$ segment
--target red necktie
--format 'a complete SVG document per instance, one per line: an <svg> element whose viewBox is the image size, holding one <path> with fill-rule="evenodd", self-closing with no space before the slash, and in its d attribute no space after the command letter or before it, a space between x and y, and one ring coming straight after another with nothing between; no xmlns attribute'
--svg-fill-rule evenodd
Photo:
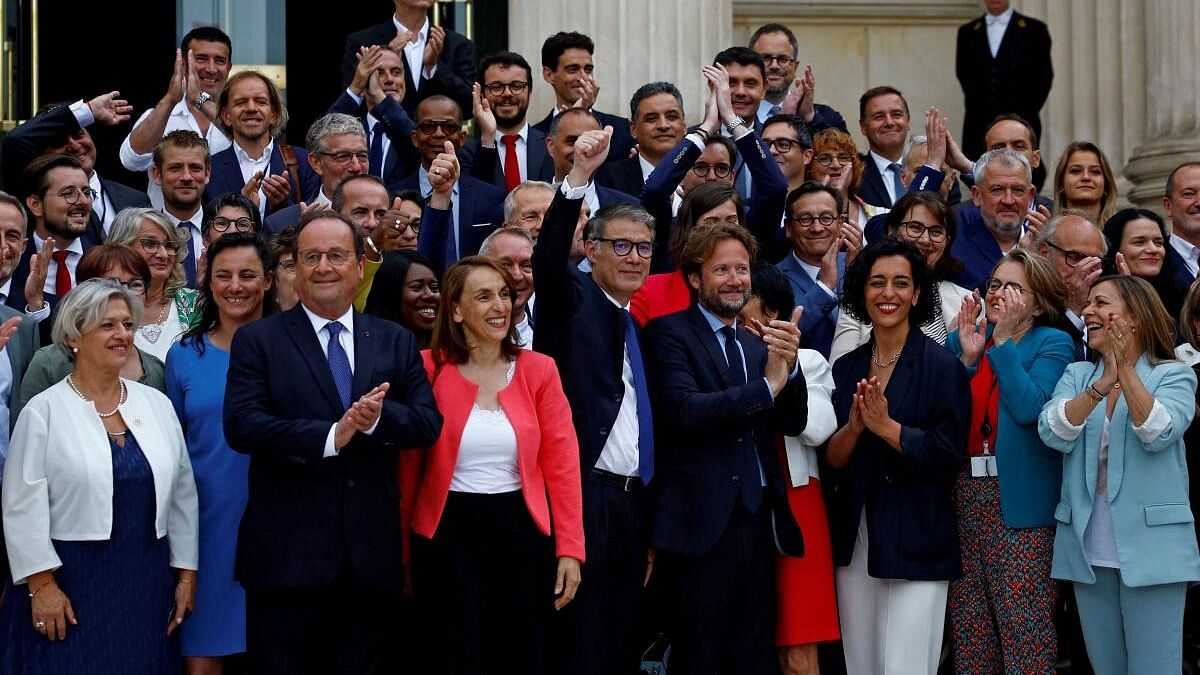
<svg viewBox="0 0 1200 675"><path fill-rule="evenodd" d="M506 191L510 192L520 184L521 180L516 145L519 135L517 134L506 134L502 136L502 140L506 147L504 163L504 170L506 187Z"/></svg>
<svg viewBox="0 0 1200 675"><path fill-rule="evenodd" d="M56 264L55 293L60 299L72 289L72 279L66 261L69 254L69 250L57 250L52 253L52 258Z"/></svg>

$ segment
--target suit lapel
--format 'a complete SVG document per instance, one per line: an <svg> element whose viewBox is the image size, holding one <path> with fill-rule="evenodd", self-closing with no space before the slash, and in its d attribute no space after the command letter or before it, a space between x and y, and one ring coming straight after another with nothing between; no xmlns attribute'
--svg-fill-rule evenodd
<svg viewBox="0 0 1200 675"><path fill-rule="evenodd" d="M868 153L864 161L866 165L865 179L876 196L881 200L886 200L888 197L888 192L883 182L882 176L872 156Z"/></svg>
<svg viewBox="0 0 1200 675"><path fill-rule="evenodd" d="M531 126L529 130L526 149L527 159L526 167L528 180L540 180L542 173L542 166L549 158L545 143L545 135L535 129Z"/></svg>
<svg viewBox="0 0 1200 675"><path fill-rule="evenodd" d="M224 184L217 187L221 190L217 195L223 194L227 192L239 192L245 183L242 177L240 167L237 161L235 153L232 147L218 154L213 159L213 175L222 175Z"/></svg>
<svg viewBox="0 0 1200 675"><path fill-rule="evenodd" d="M919 328L911 327L900 357L896 362L895 369L885 389L885 394L890 410L897 410L908 401L910 392L914 378L914 371L923 360L924 336Z"/></svg>
<svg viewBox="0 0 1200 675"><path fill-rule="evenodd" d="M353 314L355 329L355 363L351 394L352 401L365 394L368 390L374 368L375 355L377 350L376 337L371 319L365 315L356 312Z"/></svg>
<svg viewBox="0 0 1200 675"><path fill-rule="evenodd" d="M724 354L720 350L713 331L697 305L693 304L688 311L693 324L696 339L707 353L712 361L713 368L724 387L729 387L731 383L728 378L728 365Z"/></svg>
<svg viewBox="0 0 1200 675"><path fill-rule="evenodd" d="M316 383L330 405L338 411L342 411L342 403L329 368L327 355L322 351L320 343L302 306L298 304L285 315L289 328L289 335L303 356L303 360L310 370ZM358 355L358 350L356 344L356 362Z"/></svg>

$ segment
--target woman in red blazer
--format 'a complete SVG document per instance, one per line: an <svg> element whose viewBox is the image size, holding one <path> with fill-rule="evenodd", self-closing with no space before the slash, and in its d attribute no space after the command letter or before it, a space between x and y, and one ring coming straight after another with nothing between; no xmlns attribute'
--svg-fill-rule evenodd
<svg viewBox="0 0 1200 675"><path fill-rule="evenodd" d="M439 673L542 673L546 627L553 611L570 603L580 582L580 567L585 557L579 453L570 411L555 364L549 357L517 347L511 305L516 293L512 279L496 259L474 255L461 260L446 272L430 350L422 354L444 422L439 439L428 451L413 514L413 584L422 622L431 629L421 648L433 656Z"/></svg>

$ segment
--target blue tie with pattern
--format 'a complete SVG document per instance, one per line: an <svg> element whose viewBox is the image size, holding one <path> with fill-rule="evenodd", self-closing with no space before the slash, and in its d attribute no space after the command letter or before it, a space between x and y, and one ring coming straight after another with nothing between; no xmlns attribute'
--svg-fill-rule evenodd
<svg viewBox="0 0 1200 675"><path fill-rule="evenodd" d="M646 381L644 364L633 320L629 312L625 310L619 310L624 324L625 347L628 353L632 374L633 386L636 397L639 432L639 475L644 485L649 484L654 472L654 454L653 421L649 395Z"/></svg>
<svg viewBox="0 0 1200 675"><path fill-rule="evenodd" d="M329 322L325 327L329 335L329 341L327 349L327 358L332 376L344 409L349 409L353 374L348 357L339 340L339 335L344 327L338 322Z"/></svg>
<svg viewBox="0 0 1200 675"><path fill-rule="evenodd" d="M893 162L888 166L893 175L893 184L895 197L893 203L901 198L905 193L905 189L901 179L901 164Z"/></svg>
<svg viewBox="0 0 1200 675"><path fill-rule="evenodd" d="M743 449L741 476L741 496L743 504L751 513L756 512L762 500L761 469L755 447L753 436L751 435L749 442ZM719 331L724 337L724 351L727 359L729 379L734 386L745 386L748 381L740 349L737 344L735 329L731 326L722 326Z"/></svg>
<svg viewBox="0 0 1200 675"><path fill-rule="evenodd" d="M193 225L190 221L184 221L179 223L177 228L182 240L188 244L188 251L186 256L184 257L183 264L188 287L193 288L197 287L196 272L196 264L201 251L193 250L191 229Z"/></svg>

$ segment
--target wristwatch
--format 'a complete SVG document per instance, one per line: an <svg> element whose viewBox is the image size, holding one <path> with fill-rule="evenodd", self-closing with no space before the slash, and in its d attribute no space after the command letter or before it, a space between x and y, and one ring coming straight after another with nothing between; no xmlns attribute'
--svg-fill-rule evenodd
<svg viewBox="0 0 1200 675"><path fill-rule="evenodd" d="M741 116L736 116L726 124L726 126L730 133L733 133L735 129L739 126L748 126L746 122Z"/></svg>
<svg viewBox="0 0 1200 675"><path fill-rule="evenodd" d="M212 99L212 95L206 91L202 91L198 96L193 103L196 108L202 108L204 104L208 102Z"/></svg>

